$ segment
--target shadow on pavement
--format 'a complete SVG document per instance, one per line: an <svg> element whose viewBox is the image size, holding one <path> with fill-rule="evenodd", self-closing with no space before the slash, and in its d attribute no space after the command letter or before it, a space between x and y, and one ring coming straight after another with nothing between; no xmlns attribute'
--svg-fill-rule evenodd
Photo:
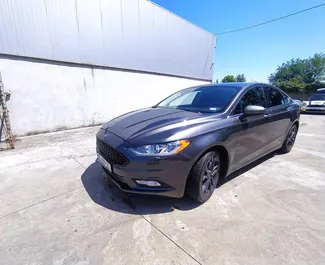
<svg viewBox="0 0 325 265"><path fill-rule="evenodd" d="M270 159L276 155L282 155L275 152L273 152L259 159L244 167L238 170L231 174L226 178L220 180L218 184L217 188L223 185L241 175L259 165Z"/></svg>
<svg viewBox="0 0 325 265"><path fill-rule="evenodd" d="M188 198L183 198L179 199L155 196L132 194L125 193L119 190L110 180L98 162L93 162L85 171L81 177L82 182L88 194L94 202L108 209L123 213L134 214L156 214L160 213L171 212L175 209L185 211L193 209L201 205Z"/></svg>
<svg viewBox="0 0 325 265"><path fill-rule="evenodd" d="M158 196L154 196L124 193L115 186L104 171L99 163L94 162L84 172L81 177L82 182L91 199L96 203L108 209L119 212L138 215L143 214L155 214L171 212L175 210L186 211L193 209L201 205L200 204L186 197L178 199ZM226 178L219 181L218 187L219 187L269 159L274 156L274 152L233 173Z"/></svg>

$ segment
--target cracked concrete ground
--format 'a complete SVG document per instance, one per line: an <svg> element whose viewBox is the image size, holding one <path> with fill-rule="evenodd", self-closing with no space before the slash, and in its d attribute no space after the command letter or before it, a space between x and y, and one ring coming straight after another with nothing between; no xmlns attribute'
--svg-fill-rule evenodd
<svg viewBox="0 0 325 265"><path fill-rule="evenodd" d="M100 166L95 161L95 134L99 127L94 127L21 138L16 144L16 150L0 152L0 264L115 264L293 264L325 264L325 116L302 115L300 130L295 147L291 153L286 155L270 155L231 176L229 180L223 182L215 191L212 198L205 205L199 205L188 199L176 199L129 195L119 191L108 181Z"/></svg>

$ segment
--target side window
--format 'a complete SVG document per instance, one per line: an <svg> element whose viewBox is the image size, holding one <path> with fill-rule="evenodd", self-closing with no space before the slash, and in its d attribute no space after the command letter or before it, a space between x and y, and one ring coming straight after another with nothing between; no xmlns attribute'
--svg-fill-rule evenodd
<svg viewBox="0 0 325 265"><path fill-rule="evenodd" d="M268 95L268 107L272 107L281 105L286 104L290 102L290 99L285 95L281 93L278 89L271 87L266 87L266 92Z"/></svg>
<svg viewBox="0 0 325 265"><path fill-rule="evenodd" d="M264 94L263 88L261 87L255 87L246 92L244 96L242 97L240 101L237 105L234 110L234 114L238 114L243 113L245 107L249 105L254 105L266 107L266 100Z"/></svg>
<svg viewBox="0 0 325 265"><path fill-rule="evenodd" d="M281 93L283 98L282 103L283 104L285 104L292 103L292 102L291 98L286 95L285 93Z"/></svg>

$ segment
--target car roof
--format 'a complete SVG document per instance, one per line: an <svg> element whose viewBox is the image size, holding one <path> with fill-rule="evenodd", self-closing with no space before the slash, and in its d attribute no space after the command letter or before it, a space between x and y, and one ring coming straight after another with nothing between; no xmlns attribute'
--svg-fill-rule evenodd
<svg viewBox="0 0 325 265"><path fill-rule="evenodd" d="M269 84L254 82L232 82L228 83L217 83L202 85L194 86L198 88L201 87L212 87L221 86L238 87L243 89L251 86L258 85L269 85Z"/></svg>

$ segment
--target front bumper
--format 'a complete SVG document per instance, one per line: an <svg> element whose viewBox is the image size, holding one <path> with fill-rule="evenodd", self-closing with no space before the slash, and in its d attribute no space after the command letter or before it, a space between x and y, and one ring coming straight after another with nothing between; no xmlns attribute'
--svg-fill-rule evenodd
<svg viewBox="0 0 325 265"><path fill-rule="evenodd" d="M161 195L171 197L182 197L184 194L187 178L192 167L192 160L183 153L174 156L161 158L162 157L148 157L136 156L127 150L130 146L127 142L110 132L106 133L101 128L97 134L97 139L105 143L119 152L127 159L127 162L122 165L115 164L107 158L106 160L112 165L112 173L103 167L105 171L113 182L123 191L131 193ZM137 184L134 180L151 180L159 182L162 185L158 187L150 187ZM103 156L98 147L97 145L97 152ZM101 163L98 158L97 162Z"/></svg>
<svg viewBox="0 0 325 265"><path fill-rule="evenodd" d="M303 111L303 112L310 113L325 113L325 106L306 106Z"/></svg>

